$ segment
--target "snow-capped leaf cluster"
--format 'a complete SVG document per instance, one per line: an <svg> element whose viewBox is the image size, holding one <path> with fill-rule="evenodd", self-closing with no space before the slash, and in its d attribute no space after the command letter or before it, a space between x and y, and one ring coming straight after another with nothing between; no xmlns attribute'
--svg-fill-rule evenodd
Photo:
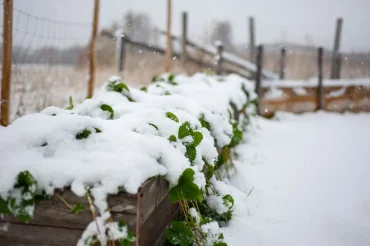
<svg viewBox="0 0 370 246"><path fill-rule="evenodd" d="M222 243L222 234L215 236L208 235L208 230L214 234L215 230L204 229L206 224L215 223L219 220L228 221L231 217L233 202L231 195L222 197L212 185L216 171L220 174L221 167L231 162L230 149L240 142L242 138L241 126L245 125L254 109L255 96L252 83L234 75L221 77L198 74L191 77L166 75L154 78L149 86L141 90L127 87L119 77L111 77L92 98L84 100L81 104L75 105L71 99L67 108L49 107L39 113L27 115L18 119L11 125L6 128L0 128L0 153L2 157L0 177L0 213L10 213L19 217L19 213L14 208L25 201L33 201L23 208L21 216L29 216L23 221L28 221L32 217L35 201L35 195L43 192L50 196L55 190L70 187L77 196L83 196L87 193L91 194L100 215L97 219L108 232L106 237L94 234L91 223L83 235L85 246L96 239L103 244L108 240L128 240L128 233L124 233L125 227L107 220L110 216L106 197L110 194L116 194L121 189L134 194L145 181L152 177L161 176L168 180L170 187L169 197L171 201L180 203L185 212L196 209L199 214L198 231L189 229L190 222L184 223L195 239L205 243L200 245L210 245L207 238L216 243ZM34 180L35 189L32 193L30 186L18 186L17 179L25 172ZM185 238L190 233L186 230L185 235L170 234L175 237ZM182 228L182 224L173 225L173 229Z"/></svg>

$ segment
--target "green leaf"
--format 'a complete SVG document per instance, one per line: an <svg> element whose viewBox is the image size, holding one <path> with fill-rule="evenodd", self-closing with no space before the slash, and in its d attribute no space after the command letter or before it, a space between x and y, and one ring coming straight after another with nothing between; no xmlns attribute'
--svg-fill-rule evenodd
<svg viewBox="0 0 370 246"><path fill-rule="evenodd" d="M170 136L169 136L168 140L172 142L176 142L177 140L176 136L172 135Z"/></svg>
<svg viewBox="0 0 370 246"><path fill-rule="evenodd" d="M157 126L155 124L150 123L148 124L152 126L157 130L159 130Z"/></svg>
<svg viewBox="0 0 370 246"><path fill-rule="evenodd" d="M175 77L175 76L171 74L168 78L168 81L173 82Z"/></svg>
<svg viewBox="0 0 370 246"><path fill-rule="evenodd" d="M106 111L110 113L110 115L109 119L113 119L114 117L114 112L111 106L110 106L106 104L102 104L100 108L104 111Z"/></svg>
<svg viewBox="0 0 370 246"><path fill-rule="evenodd" d="M257 98L253 100L252 99L251 103L257 106L258 104L258 98Z"/></svg>
<svg viewBox="0 0 370 246"><path fill-rule="evenodd" d="M166 114L167 118L168 118L178 123L179 123L179 120L177 116L171 112L166 112Z"/></svg>
<svg viewBox="0 0 370 246"><path fill-rule="evenodd" d="M219 243L216 243L212 246L229 246L224 242L217 242Z"/></svg>
<svg viewBox="0 0 370 246"><path fill-rule="evenodd" d="M147 92L147 86L146 88L145 86L140 89L140 90L146 92Z"/></svg>
<svg viewBox="0 0 370 246"><path fill-rule="evenodd" d="M173 187L169 190L168 196L169 194L169 200L173 203L175 203L183 199L183 196L181 190L181 186L177 185Z"/></svg>
<svg viewBox="0 0 370 246"><path fill-rule="evenodd" d="M75 205L72 210L69 210L70 213L75 214L79 214L79 213L84 211L85 209L85 208L82 204L79 203L75 204Z"/></svg>
<svg viewBox="0 0 370 246"><path fill-rule="evenodd" d="M75 137L76 137L77 141L78 140L86 139L91 133L91 131L87 129L85 129L81 132L77 133Z"/></svg>
<svg viewBox="0 0 370 246"><path fill-rule="evenodd" d="M0 197L0 214L11 214L11 212L8 208L8 202L4 200Z"/></svg>
<svg viewBox="0 0 370 246"><path fill-rule="evenodd" d="M17 177L17 181L15 185L13 186L16 188L24 187L28 187L34 184L37 184L37 182L33 177L29 171L22 171L24 172L20 172Z"/></svg>
<svg viewBox="0 0 370 246"><path fill-rule="evenodd" d="M222 197L224 205L229 208L233 207L234 205L234 200L232 196L228 194L229 195L224 195L226 196Z"/></svg>
<svg viewBox="0 0 370 246"><path fill-rule="evenodd" d="M230 148L234 147L240 143L243 139L243 132L239 129L238 124L237 122L236 122L232 124L233 128L233 135L231 141L229 145Z"/></svg>
<svg viewBox="0 0 370 246"><path fill-rule="evenodd" d="M191 127L189 122L187 121L183 123L179 128L178 134L178 138L181 139L186 138L184 137L188 136L192 135L193 131Z"/></svg>
<svg viewBox="0 0 370 246"><path fill-rule="evenodd" d="M183 184L184 183L193 182L195 173L193 169L189 168L187 168L187 170L186 168L182 174L179 179L179 183Z"/></svg>
<svg viewBox="0 0 370 246"><path fill-rule="evenodd" d="M174 245L187 246L191 245L193 242L193 235L191 231L186 225L184 222L180 221L173 221L168 229L167 228L165 232L167 240L172 244Z"/></svg>
<svg viewBox="0 0 370 246"><path fill-rule="evenodd" d="M214 172L214 167L211 165L207 163L204 166L203 174L204 172L206 179L207 180L209 180L212 176L213 178Z"/></svg>
<svg viewBox="0 0 370 246"><path fill-rule="evenodd" d="M195 160L197 152L196 149L193 145L187 145L186 147L186 151L185 156L190 160L188 161L193 162Z"/></svg>
<svg viewBox="0 0 370 246"><path fill-rule="evenodd" d="M74 108L73 101L72 97L70 95L69 100L69 106L65 109L69 110L72 110Z"/></svg>
<svg viewBox="0 0 370 246"><path fill-rule="evenodd" d="M196 184L192 183L187 183L182 186L182 192L183 196L186 200L190 200L192 201L199 200L201 203L203 199L202 192Z"/></svg>
<svg viewBox="0 0 370 246"><path fill-rule="evenodd" d="M158 76L153 76L151 81L153 82L157 82L158 80Z"/></svg>
<svg viewBox="0 0 370 246"><path fill-rule="evenodd" d="M193 133L193 136L194 140L193 145L194 147L198 146L201 142L203 138L203 134L197 131Z"/></svg>
<svg viewBox="0 0 370 246"><path fill-rule="evenodd" d="M170 95L172 94L167 90L166 90L164 95L167 95L165 96Z"/></svg>
<svg viewBox="0 0 370 246"><path fill-rule="evenodd" d="M96 132L97 133L101 133L102 131L98 128L94 128Z"/></svg>
<svg viewBox="0 0 370 246"><path fill-rule="evenodd" d="M195 172L191 168L187 168L182 174L179 179L178 184L170 189L169 194L169 198L172 203L185 199L190 200L197 200L202 201L203 197L203 193L202 192L197 185L193 183L194 179Z"/></svg>
<svg viewBox="0 0 370 246"><path fill-rule="evenodd" d="M209 122L205 120L204 115L205 114L202 114L199 120L202 126L203 127L204 127L210 131L211 129L210 123Z"/></svg>
<svg viewBox="0 0 370 246"><path fill-rule="evenodd" d="M114 86L114 90L118 92L122 92L124 90L128 91L129 93L130 91L126 84L125 84L121 82L121 83L118 84Z"/></svg>

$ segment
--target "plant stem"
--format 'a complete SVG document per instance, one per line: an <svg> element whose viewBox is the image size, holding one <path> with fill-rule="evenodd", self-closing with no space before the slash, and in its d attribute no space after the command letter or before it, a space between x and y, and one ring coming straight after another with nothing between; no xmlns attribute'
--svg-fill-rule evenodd
<svg viewBox="0 0 370 246"><path fill-rule="evenodd" d="M56 193L55 195L70 209L73 210L73 208L63 197Z"/></svg>
<svg viewBox="0 0 370 246"><path fill-rule="evenodd" d="M100 237L101 233L97 222L95 211L95 208L92 202L91 198L89 194L89 192L85 193L87 194L87 197L90 205L90 209L92 213L92 215L94 219L97 229L99 235Z"/></svg>

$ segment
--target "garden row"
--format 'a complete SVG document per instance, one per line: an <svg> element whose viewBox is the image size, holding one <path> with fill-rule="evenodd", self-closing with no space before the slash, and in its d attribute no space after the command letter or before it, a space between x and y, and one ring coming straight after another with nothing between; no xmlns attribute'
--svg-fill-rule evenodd
<svg viewBox="0 0 370 246"><path fill-rule="evenodd" d="M234 156L233 148L242 141L244 131L256 109L256 97L252 83L236 75L220 76L196 74L191 77L165 74L154 78L150 85L141 89L129 88L117 77L110 78L92 98L86 99L79 105L74 105L71 97L68 108L49 107L41 112L21 117L8 127L0 129L0 153L2 157L0 177L0 214L5 214L0 220L0 245L115 245L116 240L122 245L160 245L166 243L174 245L209 245L218 246L227 245L219 228L231 219L235 204L232 196L219 187L226 185L222 180L229 175Z"/></svg>

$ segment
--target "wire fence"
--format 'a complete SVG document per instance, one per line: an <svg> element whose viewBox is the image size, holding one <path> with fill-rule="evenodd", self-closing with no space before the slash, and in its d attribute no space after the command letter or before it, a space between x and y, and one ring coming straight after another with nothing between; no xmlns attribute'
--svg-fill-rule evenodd
<svg viewBox="0 0 370 246"><path fill-rule="evenodd" d="M40 111L46 107L52 105L63 107L70 96L80 99L86 96L87 70L88 59L87 52L89 37L86 33L90 33L91 25L89 22L83 23L68 21L64 21L49 19L37 16L20 9L13 8L13 27L12 60L10 115L10 121L26 114ZM3 29L3 20L1 20L1 33ZM1 4L0 12L3 12L3 4Z"/></svg>
<svg viewBox="0 0 370 246"><path fill-rule="evenodd" d="M23 115L39 111L50 105L64 107L70 95L77 101L81 101L87 94L89 55L89 43L92 26L90 19L85 22L79 22L51 19L35 15L19 8L13 8L13 27L10 122ZM125 45L124 71L120 74L118 67L120 44L117 39L116 29L110 33L114 36L108 37L104 35L101 28L95 44L96 67L95 74L95 87L97 87L111 75L122 75L128 84L142 86L136 82L147 83L153 75L163 72L164 57L163 53L165 48L163 32L150 25L150 21L144 18L144 24L138 26L145 29L136 30L128 21L131 31L127 36L132 41ZM317 76L317 53L315 49L309 52L298 51L287 47L285 66L285 79L309 79ZM213 52L209 52L209 44L202 46L196 46L187 39L189 63L181 63L179 56L173 55L171 72L191 74L198 71L209 72L215 67ZM347 78L370 77L370 54L349 54L342 54L341 65L341 78ZM236 63L246 63L249 58L248 49L236 50L236 57L233 53L224 57L224 72L231 72L236 71L242 74L244 70L234 64ZM265 47L265 51L263 55L263 68L279 74L280 66L280 47L272 48ZM330 77L331 61L331 53L324 52L323 63L323 74L325 78ZM182 47L182 33L172 38L173 51L180 54ZM142 46L135 44L136 38L140 38L146 42ZM0 27L1 36L3 37L3 21L1 18ZM0 13L4 13L3 2L0 3ZM154 47L161 47L162 53L157 51ZM3 54L2 45L0 51L1 59ZM124 26L118 26L119 29L123 30ZM227 59L233 62L228 63Z"/></svg>

